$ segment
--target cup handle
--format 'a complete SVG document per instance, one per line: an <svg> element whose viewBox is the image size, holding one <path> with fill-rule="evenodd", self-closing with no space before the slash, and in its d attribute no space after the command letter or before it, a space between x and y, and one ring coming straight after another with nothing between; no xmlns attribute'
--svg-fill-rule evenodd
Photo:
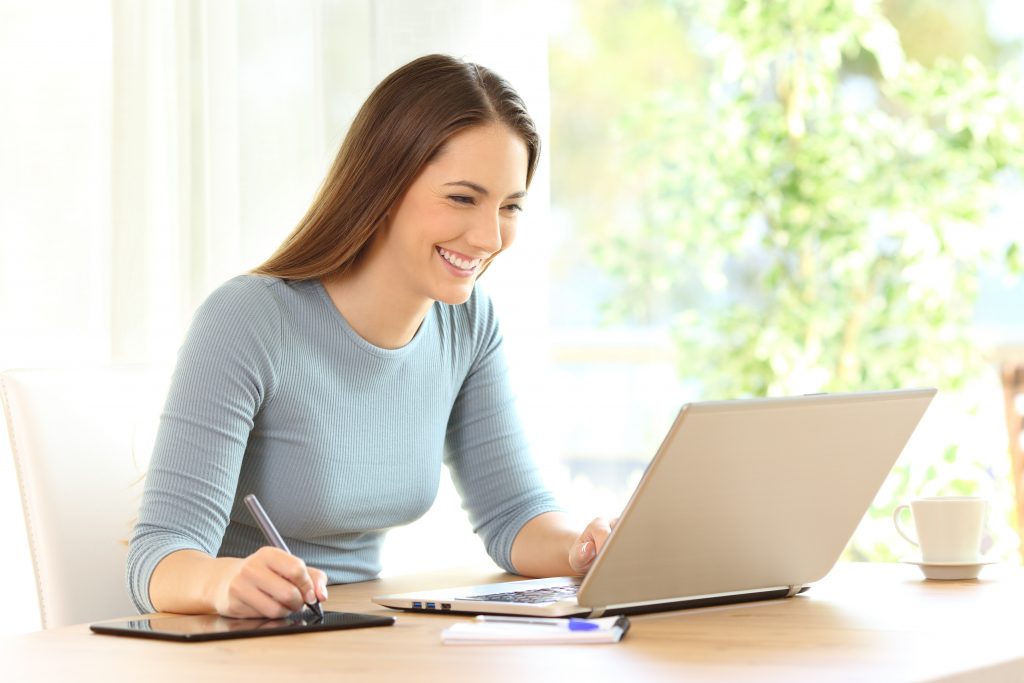
<svg viewBox="0 0 1024 683"><path fill-rule="evenodd" d="M895 508L893 515L893 521L896 529L900 536L915 546L919 546L919 542L904 532L900 525L900 513L905 509L909 509L910 506L906 504L901 504Z"/></svg>

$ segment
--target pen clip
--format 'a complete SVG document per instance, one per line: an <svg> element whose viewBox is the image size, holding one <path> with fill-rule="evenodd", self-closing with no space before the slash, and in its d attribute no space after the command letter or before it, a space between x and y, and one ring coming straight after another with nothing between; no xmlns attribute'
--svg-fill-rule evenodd
<svg viewBox="0 0 1024 683"><path fill-rule="evenodd" d="M570 631L592 631L600 629L600 624L581 618L571 617L566 623Z"/></svg>

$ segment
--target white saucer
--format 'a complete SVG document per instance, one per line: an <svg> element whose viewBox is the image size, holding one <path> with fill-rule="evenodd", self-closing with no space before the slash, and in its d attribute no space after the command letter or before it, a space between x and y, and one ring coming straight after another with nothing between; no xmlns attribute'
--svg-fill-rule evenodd
<svg viewBox="0 0 1024 683"><path fill-rule="evenodd" d="M977 578L983 566L996 563L998 561L979 557L977 561L957 562L925 562L918 560L903 560L904 563L919 566L927 579L940 580L954 580L973 579Z"/></svg>

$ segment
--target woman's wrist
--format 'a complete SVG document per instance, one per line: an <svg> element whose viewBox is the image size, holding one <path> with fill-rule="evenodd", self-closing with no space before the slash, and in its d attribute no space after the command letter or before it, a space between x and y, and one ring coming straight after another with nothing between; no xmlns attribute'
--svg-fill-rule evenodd
<svg viewBox="0 0 1024 683"><path fill-rule="evenodd" d="M225 557L221 558L210 558L209 570L204 572L206 579L201 589L202 601L207 611L215 613L222 614L227 607L227 597L229 593L230 583L238 570L238 566L243 560L239 558Z"/></svg>
<svg viewBox="0 0 1024 683"><path fill-rule="evenodd" d="M572 572L568 559L570 551L579 536L579 531L572 528L566 515L559 512L551 512L539 515L530 520L522 527L513 544L511 559L517 573L525 576L540 577L566 575Z"/></svg>
<svg viewBox="0 0 1024 683"><path fill-rule="evenodd" d="M218 597L224 594L235 564L240 561L236 558L213 558L197 550L181 550L168 555L159 562L150 580L150 598L155 610L163 612L172 612L190 614L213 613L217 612Z"/></svg>

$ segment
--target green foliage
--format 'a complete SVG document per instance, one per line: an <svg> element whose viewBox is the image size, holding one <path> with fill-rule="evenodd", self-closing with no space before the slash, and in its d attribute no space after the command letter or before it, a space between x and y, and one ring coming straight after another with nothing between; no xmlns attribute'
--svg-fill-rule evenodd
<svg viewBox="0 0 1024 683"><path fill-rule="evenodd" d="M695 3L669 2L656 6L686 29L687 51L704 59L703 97L694 97L695 83L668 84L632 101L619 120L619 135L631 142L617 174L638 198L595 227L598 260L622 287L609 308L613 317L642 323L672 315L681 374L699 380L706 396L726 398L930 385L957 392L978 376L985 364L969 332L981 270L998 263L1021 273L1024 235L993 234L985 225L1005 183L1024 169L1024 112L1010 94L1024 91L1020 83L970 57L954 60L936 57L928 67L907 60L898 34L875 3L857 0L724 0ZM871 514L880 520L927 482L941 482L942 493L969 493L985 467L976 463L965 473L957 469L957 446L939 455L945 466L920 473L899 466ZM894 559L884 541L851 549L854 557Z"/></svg>
<svg viewBox="0 0 1024 683"><path fill-rule="evenodd" d="M901 386L925 382L957 389L979 366L966 327L975 302L979 269L1002 249L1008 263L1019 259L1019 246L994 243L983 230L1001 173L1022 166L1022 118L995 77L974 60L940 62L929 70L904 62L896 33L871 4L809 0L801 3L730 2L707 14L714 27L717 69L707 103L662 98L646 103L641 131L632 120L624 124L644 135L632 161L656 179L644 203L659 207L630 231L624 229L600 255L612 273L627 274L627 295L635 300L661 290L671 300L672 284L694 278L716 298L692 301L681 313L677 333L683 372L692 373L693 358L703 359L699 375L708 394L728 397ZM877 64L877 79L845 72L845 60L857 58ZM852 82L879 99L867 108L842 90Z"/></svg>

